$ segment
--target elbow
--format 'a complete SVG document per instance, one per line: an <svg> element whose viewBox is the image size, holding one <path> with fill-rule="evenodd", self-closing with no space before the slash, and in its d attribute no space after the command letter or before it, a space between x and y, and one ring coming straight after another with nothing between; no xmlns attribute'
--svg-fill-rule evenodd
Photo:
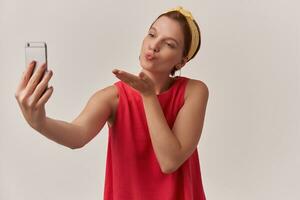
<svg viewBox="0 0 300 200"><path fill-rule="evenodd" d="M73 150L82 148L84 146L73 146L69 147L69 148Z"/></svg>
<svg viewBox="0 0 300 200"><path fill-rule="evenodd" d="M160 162L160 164L161 172L165 174L171 174L177 171L178 169L181 165L179 160L177 159L172 159L168 158L170 159L165 160L162 162Z"/></svg>
<svg viewBox="0 0 300 200"><path fill-rule="evenodd" d="M71 146L68 148L73 149L71 150L82 148L80 147Z"/></svg>
<svg viewBox="0 0 300 200"><path fill-rule="evenodd" d="M162 173L167 174L171 174L175 172L176 170L177 172L178 167L177 167L174 165L168 165L170 166L165 166L161 167L161 169Z"/></svg>
<svg viewBox="0 0 300 200"><path fill-rule="evenodd" d="M171 174L177 171L177 168L173 167L171 168L166 168L162 169L162 173L167 174Z"/></svg>
<svg viewBox="0 0 300 200"><path fill-rule="evenodd" d="M162 173L167 174L171 174L175 171L172 169L162 169Z"/></svg>
<svg viewBox="0 0 300 200"><path fill-rule="evenodd" d="M73 142L73 144L69 145L69 148L74 149L79 149L85 146L87 143L86 139L84 138L84 134L82 134L80 138Z"/></svg>
<svg viewBox="0 0 300 200"><path fill-rule="evenodd" d="M75 149L79 149L85 146L85 144L81 144L77 145L70 145L69 148L73 150Z"/></svg>
<svg viewBox="0 0 300 200"><path fill-rule="evenodd" d="M70 150L71 148L72 150L81 148L82 147L74 146L69 146Z"/></svg>

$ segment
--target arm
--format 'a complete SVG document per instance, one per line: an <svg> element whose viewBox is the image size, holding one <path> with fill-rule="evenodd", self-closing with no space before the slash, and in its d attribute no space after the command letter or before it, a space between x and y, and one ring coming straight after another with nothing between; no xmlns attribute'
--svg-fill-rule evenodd
<svg viewBox="0 0 300 200"><path fill-rule="evenodd" d="M160 165L161 169L164 173L171 173L177 169L194 151L196 149L201 135L209 92L207 86L202 81L190 80L187 85L185 98L185 102L178 114L172 130L170 130L154 90L154 85L150 78L145 73L141 72L136 76L130 73L116 69L112 71L116 76L116 77L130 85L140 92L142 97L146 116L147 122L154 151Z"/></svg>
<svg viewBox="0 0 300 200"><path fill-rule="evenodd" d="M197 81L191 81L187 88L187 96L184 104L177 116L172 131L169 127L165 118L157 97L153 95L147 96L143 96L144 107L145 109L147 121L154 150L163 172L166 173L171 173L178 169L184 162L194 151L197 147L201 135L209 92L207 87L203 82Z"/></svg>
<svg viewBox="0 0 300 200"><path fill-rule="evenodd" d="M110 102L114 94L114 86L110 86L95 93L89 100L87 104L79 116L74 119L71 123L59 120L53 119L47 117L44 123L39 132L48 138L58 143L68 147L72 149L81 148L96 136L101 130L109 117L111 113L111 106Z"/></svg>
<svg viewBox="0 0 300 200"><path fill-rule="evenodd" d="M83 128L83 136L82 141L79 146L82 147L90 141L101 131L105 124L108 120L113 114L113 101L117 98L118 92L115 86L112 85L101 90L95 93L89 100L87 104L79 116L75 118L72 122L72 124Z"/></svg>
<svg viewBox="0 0 300 200"><path fill-rule="evenodd" d="M36 62L31 62L23 73L17 89L15 93L15 97L19 105L25 119L30 126L48 138L58 143L71 148L76 148L81 147L89 141L101 130L111 113L112 107L110 102L116 95L117 91L114 86L107 87L95 93L89 100L86 106L79 116L71 123L53 119L46 116L45 105L51 96L53 91L53 87L47 88L48 83L52 76L52 70L47 71L44 76L46 68L46 63L40 66L34 74L33 69L35 68Z"/></svg>

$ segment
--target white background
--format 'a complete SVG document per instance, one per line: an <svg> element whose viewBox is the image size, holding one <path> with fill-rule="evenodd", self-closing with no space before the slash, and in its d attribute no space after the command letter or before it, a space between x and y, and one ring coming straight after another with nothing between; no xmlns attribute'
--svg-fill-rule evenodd
<svg viewBox="0 0 300 200"><path fill-rule="evenodd" d="M83 108L93 93L118 81L110 71L114 68L120 68L136 74L140 69L138 58L142 41L150 25L159 14L168 9L180 5L190 10L198 22L202 33L202 45L197 56L181 70L181 75L201 80L209 86L210 94L203 131L198 147L204 188L208 200L293 200L300 199L299 183L300 177L300 124L300 61L300 26L299 1L273 0L230 0L224 1L208 0L162 1L158 0L146 1L79 0L75 1L44 0L0 0L0 71L1 79L0 118L1 122L0 137L0 200L63 200L102 199L103 194L108 130L106 125L94 139L81 149L72 150L48 139L31 128L24 119L14 97L14 93L24 68L24 46L26 41L46 41L48 45L49 68L55 72L49 84L54 86L54 93L46 106L47 116L69 122L75 118Z"/></svg>

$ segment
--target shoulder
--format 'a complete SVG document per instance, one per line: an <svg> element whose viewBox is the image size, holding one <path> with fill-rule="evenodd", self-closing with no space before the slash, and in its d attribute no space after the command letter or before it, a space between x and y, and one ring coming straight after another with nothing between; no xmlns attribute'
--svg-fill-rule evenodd
<svg viewBox="0 0 300 200"><path fill-rule="evenodd" d="M203 81L189 78L186 86L185 93L185 100L187 100L187 98L198 96L198 97L201 96L201 98L208 98L209 94L209 89L207 85Z"/></svg>
<svg viewBox="0 0 300 200"><path fill-rule="evenodd" d="M93 96L100 99L105 98L109 99L114 98L118 96L118 92L117 85L116 87L113 83L113 85L110 85L96 91Z"/></svg>
<svg viewBox="0 0 300 200"><path fill-rule="evenodd" d="M111 108L113 108L116 102L117 99L118 101L118 90L116 85L112 84L112 85L107 86L101 89L99 89L92 95L91 99L98 103L101 102L106 102L106 104L110 105Z"/></svg>

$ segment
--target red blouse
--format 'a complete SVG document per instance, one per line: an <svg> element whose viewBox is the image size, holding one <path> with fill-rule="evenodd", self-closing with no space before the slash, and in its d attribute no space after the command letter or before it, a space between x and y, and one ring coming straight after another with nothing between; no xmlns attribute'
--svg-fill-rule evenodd
<svg viewBox="0 0 300 200"><path fill-rule="evenodd" d="M206 200L203 188L197 148L193 153L176 171L170 174L163 174L153 149L141 96L139 92L122 81L119 81L113 84L118 88L119 101L113 126L109 128L105 181L104 196L104 200ZM172 129L174 123L178 112L184 103L184 93L189 78L185 77L177 77L172 86L166 91L157 95L161 106L169 126Z"/></svg>

